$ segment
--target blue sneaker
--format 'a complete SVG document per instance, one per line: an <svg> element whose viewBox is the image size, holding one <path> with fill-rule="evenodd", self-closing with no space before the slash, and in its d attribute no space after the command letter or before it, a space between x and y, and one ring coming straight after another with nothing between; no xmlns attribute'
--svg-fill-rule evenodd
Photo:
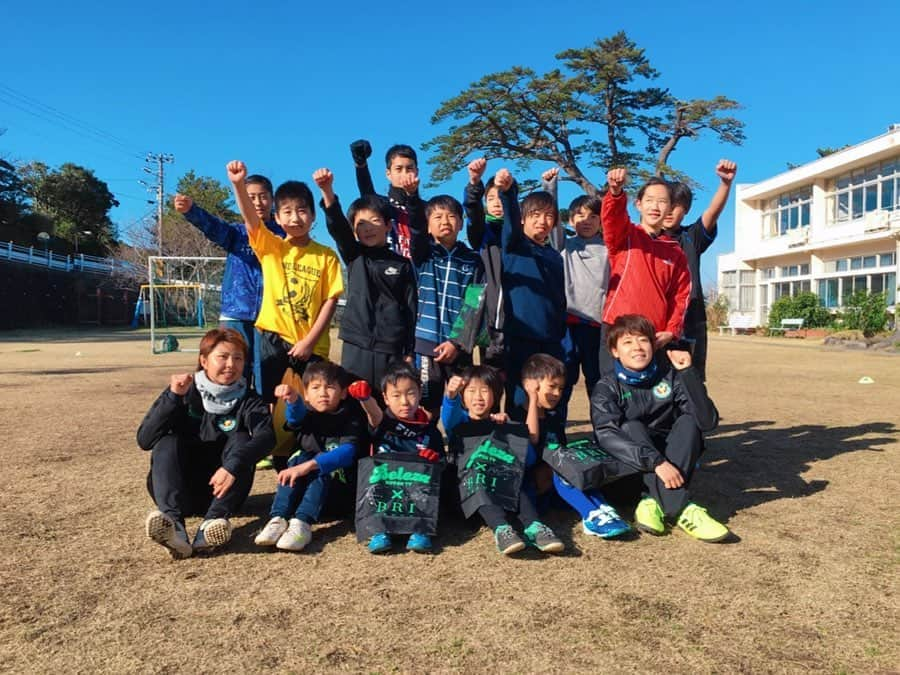
<svg viewBox="0 0 900 675"><path fill-rule="evenodd" d="M586 534L599 537L605 539L611 539L625 534L631 531L630 525L626 521L622 520L614 508L607 504L603 504L589 513L587 518L582 521L583 530Z"/></svg>
<svg viewBox="0 0 900 675"><path fill-rule="evenodd" d="M418 533L414 533L409 536L406 548L411 551L419 553L427 553L431 551L432 547L432 543L430 537L426 534Z"/></svg>
<svg viewBox="0 0 900 675"><path fill-rule="evenodd" d="M378 554L386 552L390 550L392 545L391 539L387 533L381 532L383 533L378 533L372 536L369 541L367 546L369 553Z"/></svg>

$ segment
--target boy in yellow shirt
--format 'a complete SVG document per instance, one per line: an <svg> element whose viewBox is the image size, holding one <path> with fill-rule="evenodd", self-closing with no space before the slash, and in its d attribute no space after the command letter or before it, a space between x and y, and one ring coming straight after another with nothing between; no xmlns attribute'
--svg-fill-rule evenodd
<svg viewBox="0 0 900 675"><path fill-rule="evenodd" d="M226 168L239 209L248 231L250 245L260 262L263 276L263 294L261 306L255 325L262 331L260 352L260 394L267 403L275 403L274 391L289 366L301 375L308 361L328 358L330 342L328 328L337 306L337 301L344 289L338 258L333 250L312 240L309 234L315 215L314 201L309 187L304 182L288 181L279 186L274 196L276 222L284 229L286 237L282 239L264 227L253 206L245 186L247 167L242 161L231 161Z"/></svg>

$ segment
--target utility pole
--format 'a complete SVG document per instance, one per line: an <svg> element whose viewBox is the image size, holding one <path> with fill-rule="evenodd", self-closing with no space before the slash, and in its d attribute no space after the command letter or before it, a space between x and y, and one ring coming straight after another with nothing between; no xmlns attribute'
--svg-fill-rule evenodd
<svg viewBox="0 0 900 675"><path fill-rule="evenodd" d="M149 166L144 167L144 172L155 176L156 181L155 185L151 185L143 181L139 181L146 186L148 192L155 192L155 200L148 200L148 203L155 203L157 208L157 249L158 255L162 255L162 234L163 212L164 188L164 164L174 162L174 156L166 153L148 153L145 161ZM155 170L151 168L153 164L157 164Z"/></svg>

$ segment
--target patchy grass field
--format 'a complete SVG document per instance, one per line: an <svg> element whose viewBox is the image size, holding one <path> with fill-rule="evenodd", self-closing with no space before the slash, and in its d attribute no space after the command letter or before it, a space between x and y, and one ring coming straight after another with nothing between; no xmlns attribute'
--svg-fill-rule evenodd
<svg viewBox="0 0 900 675"><path fill-rule="evenodd" d="M143 536L142 521L151 504L143 483L149 458L135 447L135 428L172 373L191 369L195 356L183 353L151 356L144 335L87 333L69 336L48 333L28 339L10 333L0 339L0 490L3 506L0 516L0 670L12 672L443 671L482 672L896 672L900 667L898 563L900 357L832 350L801 340L711 336L710 391L723 417L694 480L694 497L736 532L738 542L716 545L698 543L679 533L609 543L584 536L573 514L555 511L548 518L570 545L566 556L503 559L495 552L489 531L456 524L440 538L440 554L371 556L357 542L346 522L322 524L308 552L296 555L258 551L250 536L264 522L274 487L274 473L261 473L227 553L177 562ZM570 418L584 425L588 408L580 385ZM876 383L856 384L866 374Z"/></svg>

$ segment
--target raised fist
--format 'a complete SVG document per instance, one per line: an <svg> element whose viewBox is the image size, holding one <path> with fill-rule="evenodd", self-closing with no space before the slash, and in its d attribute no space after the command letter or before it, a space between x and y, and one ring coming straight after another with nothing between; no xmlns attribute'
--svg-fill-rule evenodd
<svg viewBox="0 0 900 675"><path fill-rule="evenodd" d="M721 181L730 185L733 181L736 175L737 169L737 164L732 161L724 159L720 159L716 167L716 174L721 180Z"/></svg>
<svg viewBox="0 0 900 675"><path fill-rule="evenodd" d="M627 177L627 171L623 168L616 168L609 171L607 175L607 182L611 193L615 196L621 194Z"/></svg>
<svg viewBox="0 0 900 675"><path fill-rule="evenodd" d="M234 185L242 184L247 175L247 168L244 162L237 160L233 160L227 164L226 168L229 181Z"/></svg>
<svg viewBox="0 0 900 675"><path fill-rule="evenodd" d="M550 182L556 179L559 173L559 167L554 167L543 172L541 176L543 182Z"/></svg>
<svg viewBox="0 0 900 675"><path fill-rule="evenodd" d="M352 398L362 401L368 400L371 396L372 390L370 384L364 380L358 380L349 385L348 390L347 390Z"/></svg>
<svg viewBox="0 0 900 675"><path fill-rule="evenodd" d="M681 349L668 349L666 353L674 368L679 371L688 368L692 363L691 353L689 351Z"/></svg>
<svg viewBox="0 0 900 675"><path fill-rule="evenodd" d="M440 454L434 450L429 448L423 448L418 451L418 456L430 462L437 462L440 458Z"/></svg>
<svg viewBox="0 0 900 675"><path fill-rule="evenodd" d="M317 186L324 192L331 191L333 184L334 177L332 172L326 168L320 168L313 173L313 179Z"/></svg>
<svg viewBox="0 0 900 675"><path fill-rule="evenodd" d="M497 186L498 190L505 193L513 184L513 178L508 169L502 168L497 173L494 180L494 185Z"/></svg>
<svg viewBox="0 0 900 675"><path fill-rule="evenodd" d="M285 402L293 404L298 399L298 394L290 384L278 384L274 391L274 396L278 399L284 400Z"/></svg>
<svg viewBox="0 0 900 675"><path fill-rule="evenodd" d="M452 375L447 384L447 397L451 399L455 398L465 386L466 382L460 375Z"/></svg>
<svg viewBox="0 0 900 675"><path fill-rule="evenodd" d="M193 380L193 375L189 373L171 375L169 389L175 394L179 396L184 396L188 391Z"/></svg>
<svg viewBox="0 0 900 675"><path fill-rule="evenodd" d="M176 194L173 200L173 204L176 211L183 214L189 211L193 204L192 198L186 195Z"/></svg>
<svg viewBox="0 0 900 675"><path fill-rule="evenodd" d="M417 172L411 172L403 175L400 179L400 186L409 196L413 195L417 192L419 184L419 177Z"/></svg>
<svg viewBox="0 0 900 675"><path fill-rule="evenodd" d="M486 169L487 163L486 158L479 158L471 161L467 166L469 178L469 182L474 185L480 181Z"/></svg>
<svg viewBox="0 0 900 675"><path fill-rule="evenodd" d="M351 154L355 164L358 166L362 166L366 164L367 160L372 154L372 147L368 140L360 139L351 143L350 146Z"/></svg>

